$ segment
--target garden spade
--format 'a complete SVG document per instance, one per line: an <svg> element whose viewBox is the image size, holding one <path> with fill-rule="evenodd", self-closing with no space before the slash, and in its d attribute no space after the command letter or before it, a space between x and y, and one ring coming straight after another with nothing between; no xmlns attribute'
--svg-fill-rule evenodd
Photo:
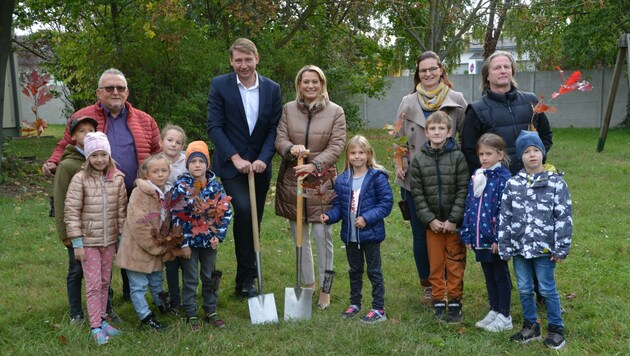
<svg viewBox="0 0 630 356"><path fill-rule="evenodd" d="M272 294L263 294L261 262L259 236L259 230L257 209L255 189L254 172L250 170L248 177L250 202L252 218L253 238L254 248L256 257L258 289L258 295L248 299L250 317L252 324L273 323L278 322L278 318L274 295Z"/></svg>
<svg viewBox="0 0 630 356"><path fill-rule="evenodd" d="M296 224L296 240L295 244L296 248L296 286L285 288L285 297L284 320L306 320L311 319L312 313L312 296L313 292L312 288L301 288L302 258L303 228L303 211L304 211L302 190L303 191L302 177L298 177L297 188L297 204L296 208L297 213ZM299 157L297 165L303 165L303 158Z"/></svg>

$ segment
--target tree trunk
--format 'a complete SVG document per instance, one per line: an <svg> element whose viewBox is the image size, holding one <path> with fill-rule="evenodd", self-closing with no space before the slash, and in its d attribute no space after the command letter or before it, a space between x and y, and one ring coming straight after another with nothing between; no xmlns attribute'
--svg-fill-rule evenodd
<svg viewBox="0 0 630 356"><path fill-rule="evenodd" d="M118 5L116 1L111 1L111 13L114 36L114 40L116 45L116 53L119 59L120 59L123 52L123 43L119 25L118 16L120 12Z"/></svg>
<svg viewBox="0 0 630 356"><path fill-rule="evenodd" d="M500 3L501 0L491 0L489 8L489 18L486 29L484 40L484 46L483 57L485 61L491 54L495 52L497 44L501 36L503 26L509 9L512 5L513 0L504 0ZM496 18L496 25L495 22L495 16Z"/></svg>
<svg viewBox="0 0 630 356"><path fill-rule="evenodd" d="M6 80L7 65L9 57L11 53L12 16L15 8L15 0L4 0L0 2L0 173L2 168L4 140L3 128L4 120L4 103Z"/></svg>

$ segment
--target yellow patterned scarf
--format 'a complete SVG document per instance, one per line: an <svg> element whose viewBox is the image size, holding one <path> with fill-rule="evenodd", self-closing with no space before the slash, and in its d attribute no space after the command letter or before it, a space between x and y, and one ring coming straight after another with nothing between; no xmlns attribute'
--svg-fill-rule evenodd
<svg viewBox="0 0 630 356"><path fill-rule="evenodd" d="M450 88L446 85L440 80L439 84L435 89L430 91L426 91L420 82L416 88L418 95L418 99L421 106L425 111L437 111L441 106Z"/></svg>

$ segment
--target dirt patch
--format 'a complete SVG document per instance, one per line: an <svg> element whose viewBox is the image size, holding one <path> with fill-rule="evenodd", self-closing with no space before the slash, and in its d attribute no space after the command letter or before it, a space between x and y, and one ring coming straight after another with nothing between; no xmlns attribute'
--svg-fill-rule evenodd
<svg viewBox="0 0 630 356"><path fill-rule="evenodd" d="M0 197L20 197L24 198L29 197L46 197L52 195L52 178L47 178L33 174L34 175L27 175L18 180L10 178L8 182L0 185Z"/></svg>
<svg viewBox="0 0 630 356"><path fill-rule="evenodd" d="M44 177L41 173L40 163L33 156L25 157L15 157L7 156L3 162L3 171L2 184L0 184L0 197L24 197L47 196L52 195L52 189L53 177Z"/></svg>

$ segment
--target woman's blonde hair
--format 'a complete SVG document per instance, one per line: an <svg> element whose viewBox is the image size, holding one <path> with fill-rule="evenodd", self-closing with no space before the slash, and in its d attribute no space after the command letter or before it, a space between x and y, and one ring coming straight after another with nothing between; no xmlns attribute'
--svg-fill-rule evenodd
<svg viewBox="0 0 630 356"><path fill-rule="evenodd" d="M376 169L386 172L386 169L381 165L377 163L374 149L369 142L364 136L360 135L356 135L350 139L346 145L345 169L350 169L351 165L348 158L349 151L351 147L359 147L367 153L367 160L366 167Z"/></svg>
<svg viewBox="0 0 630 356"><path fill-rule="evenodd" d="M139 178L146 179L149 164L155 161L160 160L165 160L169 169L169 173L170 171L170 161L167 156L163 153L159 153L150 156L145 159L140 166L138 170L137 177Z"/></svg>
<svg viewBox="0 0 630 356"><path fill-rule="evenodd" d="M312 109L315 105L319 104L323 104L329 98L327 90L327 80L323 71L318 67L314 65L306 65L299 70L296 76L295 80L296 100L303 100L303 95L301 94L299 85L303 74L308 71L315 72L318 76L321 83L321 93L319 97L309 104L309 109Z"/></svg>
<svg viewBox="0 0 630 356"><path fill-rule="evenodd" d="M171 130L177 131L177 132L181 133L183 137L182 142L182 149L186 148L187 141L187 137L185 132L183 128L177 125L172 124L168 123L161 131L160 136L161 140L164 140L165 137L167 132Z"/></svg>
<svg viewBox="0 0 630 356"><path fill-rule="evenodd" d="M476 150L478 154L481 145L489 147L495 150L499 153L503 153L503 158L501 162L504 166L509 167L509 157L506 151L506 147L507 147L506 143L503 138L495 134L491 133L484 133L478 140L476 146Z"/></svg>

